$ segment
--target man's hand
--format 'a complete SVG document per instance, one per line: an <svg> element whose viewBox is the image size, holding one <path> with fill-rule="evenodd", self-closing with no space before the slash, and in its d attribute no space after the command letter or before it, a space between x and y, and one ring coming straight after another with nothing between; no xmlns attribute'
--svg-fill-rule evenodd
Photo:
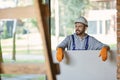
<svg viewBox="0 0 120 80"><path fill-rule="evenodd" d="M108 56L107 52L109 49L109 47L105 47L107 46L104 47L101 49L99 57L102 57L102 61L106 61L107 60L107 56Z"/></svg>
<svg viewBox="0 0 120 80"><path fill-rule="evenodd" d="M59 62L61 62L64 57L63 49L61 48L57 48L57 50L56 57Z"/></svg>

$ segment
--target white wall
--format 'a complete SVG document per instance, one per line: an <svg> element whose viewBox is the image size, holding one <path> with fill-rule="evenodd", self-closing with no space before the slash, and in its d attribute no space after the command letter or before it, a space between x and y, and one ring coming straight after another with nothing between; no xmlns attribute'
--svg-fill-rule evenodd
<svg viewBox="0 0 120 80"><path fill-rule="evenodd" d="M111 51L108 56L109 56L106 62L104 62L98 57L99 55L99 51L92 51L88 50L90 51L69 51L65 52L65 56L63 61L61 62L60 63L60 72L62 72L58 75L57 76L57 80L117 80L116 77L116 51ZM58 63L55 57L55 53L57 52L53 52L53 56L55 64L56 63Z"/></svg>

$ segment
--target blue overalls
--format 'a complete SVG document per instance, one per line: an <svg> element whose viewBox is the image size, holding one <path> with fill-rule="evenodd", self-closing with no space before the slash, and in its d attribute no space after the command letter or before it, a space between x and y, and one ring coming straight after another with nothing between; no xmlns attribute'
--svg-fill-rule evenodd
<svg viewBox="0 0 120 80"><path fill-rule="evenodd" d="M88 49L88 45L89 35L87 35L86 39L85 37L86 40L85 49L75 49L75 44L74 35L70 35L72 36L73 44L72 43L73 49L71 50L87 50Z"/></svg>

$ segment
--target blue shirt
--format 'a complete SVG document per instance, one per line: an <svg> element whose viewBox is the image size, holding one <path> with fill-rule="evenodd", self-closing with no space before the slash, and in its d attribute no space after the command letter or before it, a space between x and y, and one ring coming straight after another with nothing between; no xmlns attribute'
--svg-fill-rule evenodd
<svg viewBox="0 0 120 80"><path fill-rule="evenodd" d="M84 36L82 39L78 36L77 36L75 32L74 34L68 36L57 46L57 48L60 47L64 49L67 48L67 50L73 50L73 42L74 42L75 46L75 50L85 50L86 44L86 39L88 35ZM99 50L104 46L108 46L104 44L99 41L93 37L91 36L89 36L88 42L88 46L87 50ZM74 36L74 41L73 40L72 35Z"/></svg>

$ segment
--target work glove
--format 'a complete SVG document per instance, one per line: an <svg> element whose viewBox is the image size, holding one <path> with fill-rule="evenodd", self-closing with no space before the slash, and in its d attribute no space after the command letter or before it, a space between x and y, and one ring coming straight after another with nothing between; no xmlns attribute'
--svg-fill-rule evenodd
<svg viewBox="0 0 120 80"><path fill-rule="evenodd" d="M59 62L61 62L64 57L63 49L61 48L57 48L57 50L56 57Z"/></svg>
<svg viewBox="0 0 120 80"><path fill-rule="evenodd" d="M107 59L107 48L105 47L103 47L100 52L99 57L102 57L102 61L106 61Z"/></svg>

